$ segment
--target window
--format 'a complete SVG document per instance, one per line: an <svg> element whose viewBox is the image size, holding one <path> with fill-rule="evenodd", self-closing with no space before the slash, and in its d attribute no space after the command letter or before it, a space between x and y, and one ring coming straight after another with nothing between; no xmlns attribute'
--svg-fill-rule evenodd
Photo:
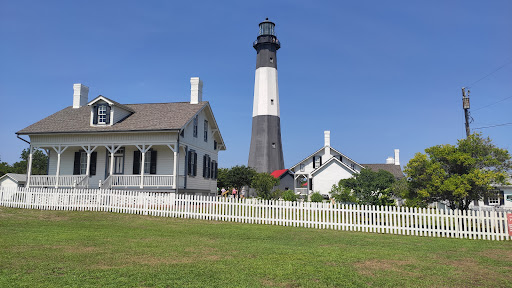
<svg viewBox="0 0 512 288"><path fill-rule="evenodd" d="M305 165L304 164L300 164L300 171L303 172L305 171Z"/></svg>
<svg viewBox="0 0 512 288"><path fill-rule="evenodd" d="M198 137L198 115L196 115L193 121L193 137Z"/></svg>
<svg viewBox="0 0 512 288"><path fill-rule="evenodd" d="M204 120L204 141L207 142L208 140L208 121L206 120Z"/></svg>
<svg viewBox="0 0 512 288"><path fill-rule="evenodd" d="M498 205L500 204L500 200L499 198L500 192L497 190L496 190L489 192L491 193L488 198L488 205Z"/></svg>
<svg viewBox="0 0 512 288"><path fill-rule="evenodd" d="M107 109L106 105L101 105L99 106L98 107L98 124L106 124L107 114Z"/></svg>
<svg viewBox="0 0 512 288"><path fill-rule="evenodd" d="M133 174L140 174L141 172L140 170L142 166L145 174L158 174L156 173L157 167L157 151L152 149L151 149L145 153L144 159L144 163L141 165L142 158L142 154L138 149L134 151L133 170Z"/></svg>
<svg viewBox="0 0 512 288"><path fill-rule="evenodd" d="M275 100L271 99L271 105L274 105L274 101Z"/></svg>
<svg viewBox="0 0 512 288"><path fill-rule="evenodd" d="M274 58L270 57L270 63L273 63L273 59Z"/></svg>
<svg viewBox="0 0 512 288"><path fill-rule="evenodd" d="M272 148L275 149L276 147L276 143L272 143Z"/></svg>
<svg viewBox="0 0 512 288"><path fill-rule="evenodd" d="M205 154L203 157L203 177L206 178L210 178L211 176L211 159L209 155Z"/></svg>
<svg viewBox="0 0 512 288"><path fill-rule="evenodd" d="M187 174L190 176L196 176L197 174L197 154L194 150L190 150L188 151L187 160Z"/></svg>
<svg viewBox="0 0 512 288"><path fill-rule="evenodd" d="M124 148L119 148L114 154L114 165L113 174L124 174ZM109 154L109 158L107 161L107 171L110 171L110 158L111 156ZM147 156L149 153L146 154L146 155Z"/></svg>
<svg viewBox="0 0 512 288"><path fill-rule="evenodd" d="M75 152L74 159L73 171L73 175L86 175L87 165L87 153L83 150ZM97 152L92 152L90 158L90 164L89 175L96 175Z"/></svg>
<svg viewBox="0 0 512 288"><path fill-rule="evenodd" d="M146 154L145 152L144 167L144 172L145 174L149 174L150 173L151 159L152 158L151 155L153 153L148 153L149 151Z"/></svg>
<svg viewBox="0 0 512 288"><path fill-rule="evenodd" d="M321 156L314 156L313 159L313 168L317 168L321 166L322 165Z"/></svg>
<svg viewBox="0 0 512 288"><path fill-rule="evenodd" d="M86 174L87 166L87 153L85 152L81 152L80 155L80 175L84 175Z"/></svg>

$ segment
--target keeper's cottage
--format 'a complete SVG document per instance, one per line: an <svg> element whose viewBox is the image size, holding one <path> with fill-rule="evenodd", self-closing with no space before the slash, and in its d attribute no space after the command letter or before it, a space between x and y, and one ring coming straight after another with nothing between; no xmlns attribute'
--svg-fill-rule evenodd
<svg viewBox="0 0 512 288"><path fill-rule="evenodd" d="M17 132L18 136L27 135L30 139L30 152L26 183L26 187L47 187L62 188L77 187L123 189L139 189L197 194L211 194L216 193L218 158L218 152L226 148L209 103L202 100L202 81L196 77L190 79L191 87L190 102L135 104L121 104L107 97L100 95L92 100L88 100L88 87L81 84L74 84L73 105L55 113ZM49 156L48 175L31 175L31 157L35 148L42 148Z"/></svg>

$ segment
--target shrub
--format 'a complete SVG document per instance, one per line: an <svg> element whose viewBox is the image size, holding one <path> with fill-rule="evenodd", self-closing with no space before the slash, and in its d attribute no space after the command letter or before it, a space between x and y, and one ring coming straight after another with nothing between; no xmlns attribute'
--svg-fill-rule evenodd
<svg viewBox="0 0 512 288"><path fill-rule="evenodd" d="M313 192L315 193L311 194L311 202L323 202L324 199L322 195L318 192Z"/></svg>
<svg viewBox="0 0 512 288"><path fill-rule="evenodd" d="M293 190L286 190L281 193L281 197L286 201L296 201L298 197L294 192Z"/></svg>

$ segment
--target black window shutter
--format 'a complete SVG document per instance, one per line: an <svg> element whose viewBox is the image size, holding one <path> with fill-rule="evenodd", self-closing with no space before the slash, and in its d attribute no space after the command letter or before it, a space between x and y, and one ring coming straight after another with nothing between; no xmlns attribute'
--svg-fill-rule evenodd
<svg viewBox="0 0 512 288"><path fill-rule="evenodd" d="M207 155L207 178L210 178L211 176L211 163L209 155Z"/></svg>
<svg viewBox="0 0 512 288"><path fill-rule="evenodd" d="M312 179L309 179L309 190L313 190L312 181Z"/></svg>
<svg viewBox="0 0 512 288"><path fill-rule="evenodd" d="M194 154L194 163L193 172L193 176L197 176L197 154L196 152L192 153Z"/></svg>
<svg viewBox="0 0 512 288"><path fill-rule="evenodd" d="M133 165L133 174L140 174L140 168L141 154L139 150L135 150L134 152Z"/></svg>
<svg viewBox="0 0 512 288"><path fill-rule="evenodd" d="M504 191L499 191L498 195L499 195L500 206L501 204L502 206L506 204L505 203Z"/></svg>
<svg viewBox="0 0 512 288"><path fill-rule="evenodd" d="M106 120L105 124L110 124L110 113L111 107L109 105L105 105L106 107Z"/></svg>
<svg viewBox="0 0 512 288"><path fill-rule="evenodd" d="M218 175L218 164L216 161L215 166L215 179L217 179Z"/></svg>
<svg viewBox="0 0 512 288"><path fill-rule="evenodd" d="M80 168L81 152L75 152L74 159L74 164L73 175L80 175Z"/></svg>
<svg viewBox="0 0 512 288"><path fill-rule="evenodd" d="M149 152L151 152L150 170L150 174L156 174L157 155L157 151L153 150Z"/></svg>
<svg viewBox="0 0 512 288"><path fill-rule="evenodd" d="M90 162L90 167L89 174L92 175L96 175L96 170L97 156L97 152L92 152Z"/></svg>
<svg viewBox="0 0 512 288"><path fill-rule="evenodd" d="M313 168L316 168L316 156L313 156Z"/></svg>
<svg viewBox="0 0 512 288"><path fill-rule="evenodd" d="M187 162L186 160L187 166L187 175L191 175L192 173L191 161L192 157L192 151L189 150L187 153Z"/></svg>
<svg viewBox="0 0 512 288"><path fill-rule="evenodd" d="M98 105L94 106L93 111L94 109L93 114L93 124L98 124Z"/></svg>
<svg viewBox="0 0 512 288"><path fill-rule="evenodd" d="M206 155L203 155L203 177L206 177L206 171L207 173L206 169L207 167L206 162L207 160Z"/></svg>
<svg viewBox="0 0 512 288"><path fill-rule="evenodd" d="M319 156L319 163L320 165L319 166L323 165L322 164L322 158L323 157Z"/></svg>

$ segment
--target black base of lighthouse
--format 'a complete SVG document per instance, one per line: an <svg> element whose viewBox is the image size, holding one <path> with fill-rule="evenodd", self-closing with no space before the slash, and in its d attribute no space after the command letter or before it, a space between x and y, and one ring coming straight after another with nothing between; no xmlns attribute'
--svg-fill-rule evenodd
<svg viewBox="0 0 512 288"><path fill-rule="evenodd" d="M252 127L252 133L249 157L248 166L254 168L259 173L263 172L270 173L276 170L284 169L284 162L281 139L280 120L279 116L267 115L253 116Z"/></svg>

